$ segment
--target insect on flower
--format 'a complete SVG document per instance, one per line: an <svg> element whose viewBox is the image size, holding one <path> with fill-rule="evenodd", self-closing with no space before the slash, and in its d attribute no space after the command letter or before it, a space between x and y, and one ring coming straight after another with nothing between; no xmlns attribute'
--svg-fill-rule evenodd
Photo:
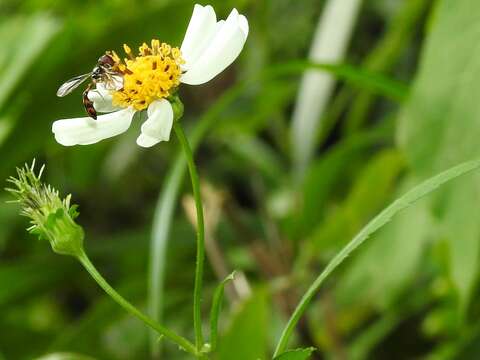
<svg viewBox="0 0 480 360"><path fill-rule="evenodd" d="M233 8L227 19L218 21L214 9L210 6L195 5L184 39L180 47L174 47L155 39L141 45L136 52L126 45L122 46L126 55L123 60L113 51L108 51L99 60L92 72L72 79L61 86L57 95L65 96L90 77L91 82L84 94L84 103L89 117L57 120L53 123L52 128L56 141L65 146L88 145L118 135L128 130L136 112L145 111L148 119L141 125L141 133L136 140L139 146L150 147L160 142L169 140L175 114L174 109L181 103L178 96L178 89L181 84L198 85L208 82L232 64L241 52L248 36L249 26L246 17ZM94 121L97 112L103 113Z"/></svg>
<svg viewBox="0 0 480 360"><path fill-rule="evenodd" d="M94 119L97 119L97 113L94 107L93 101L89 99L88 94L94 85L101 83L104 85L106 90L120 90L123 86L123 75L115 68L115 62L110 54L106 53L98 59L97 64L93 69L92 72L77 76L69 80L60 86L57 92L57 97L64 97L72 92L88 79L92 79L83 93L83 103L86 111L89 116Z"/></svg>

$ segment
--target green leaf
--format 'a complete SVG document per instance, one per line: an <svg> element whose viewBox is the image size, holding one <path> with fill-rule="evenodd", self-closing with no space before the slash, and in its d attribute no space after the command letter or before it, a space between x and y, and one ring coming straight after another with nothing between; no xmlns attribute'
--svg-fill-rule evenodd
<svg viewBox="0 0 480 360"><path fill-rule="evenodd" d="M345 81L351 85L382 95L394 101L401 102L408 96L408 88L404 83L375 72L359 67L352 66L347 64L325 64L301 61L297 61L285 66L293 70L296 68L305 68L306 64L311 68L325 71L337 77L337 78Z"/></svg>
<svg viewBox="0 0 480 360"><path fill-rule="evenodd" d="M300 349L298 349L287 351L275 357L274 360L305 360L309 359L311 355L315 350L315 348L311 347L310 348Z"/></svg>
<svg viewBox="0 0 480 360"><path fill-rule="evenodd" d="M223 299L224 293L224 289L226 284L234 279L235 272L233 272L223 280L217 287L215 291L212 303L210 317L211 338L210 341L211 351L215 351L217 345L218 329L218 321Z"/></svg>
<svg viewBox="0 0 480 360"><path fill-rule="evenodd" d="M399 215L387 226L381 229L372 240L353 260L336 287L336 299L339 303L352 305L352 300L357 304L364 304L379 310L386 308L393 304L399 294L409 282L414 280L417 268L425 245L433 225L427 202L422 202L414 205L407 211ZM401 192L412 187L415 181L411 179L401 186Z"/></svg>
<svg viewBox="0 0 480 360"><path fill-rule="evenodd" d="M427 177L441 169L479 156L478 135L480 131L480 103L477 98L480 91L480 48L478 44L478 35L480 31L480 24L476 15L480 12L480 1L464 1L444 0L439 2L427 45L423 54L420 68L411 95L400 119L398 136L414 175L421 178ZM450 268L451 276L458 291L461 311L466 309L478 271L480 244L480 224L472 215L472 209L476 209L480 201L480 192L478 188L479 175L461 180L457 187L446 189L436 201L437 216L442 226L438 229L440 237L445 238L449 246ZM458 39L458 29L462 29L460 42Z"/></svg>
<svg viewBox="0 0 480 360"><path fill-rule="evenodd" d="M77 204L73 204L69 209L68 212L73 221L74 220L80 215L79 209L78 211L79 207Z"/></svg>
<svg viewBox="0 0 480 360"><path fill-rule="evenodd" d="M224 335L220 339L218 346L218 360L224 360L265 359L267 350L268 322L268 311L269 307L265 291L258 291L244 302L233 317L231 324Z"/></svg>

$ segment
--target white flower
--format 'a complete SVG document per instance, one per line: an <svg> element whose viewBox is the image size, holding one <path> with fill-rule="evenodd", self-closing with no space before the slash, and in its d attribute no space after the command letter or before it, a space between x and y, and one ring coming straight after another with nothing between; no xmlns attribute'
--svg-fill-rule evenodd
<svg viewBox="0 0 480 360"><path fill-rule="evenodd" d="M139 146L150 147L160 142L169 140L174 118L172 106L166 98L171 95L170 90L175 90L180 83L195 85L206 83L219 74L235 60L242 50L247 38L249 29L248 22L245 16L239 14L237 10L233 9L227 19L218 21L214 9L210 6L195 5L181 48L176 49L152 39L151 48L145 44L140 48L140 56L134 57L127 45L123 47L131 59L122 65L114 51L112 56L118 61L118 68L124 75L124 89L117 91L107 90L101 83L97 83L97 88L88 93L88 98L92 101L97 112L106 113L98 116L97 120L87 117L57 120L53 123L52 128L56 141L66 146L91 144L123 133L129 128L136 111L146 109L148 117L141 127L141 135L136 139Z"/></svg>

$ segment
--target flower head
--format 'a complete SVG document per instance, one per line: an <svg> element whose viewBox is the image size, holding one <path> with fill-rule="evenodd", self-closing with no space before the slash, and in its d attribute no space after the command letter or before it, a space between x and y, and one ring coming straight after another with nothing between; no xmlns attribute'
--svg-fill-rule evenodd
<svg viewBox="0 0 480 360"><path fill-rule="evenodd" d="M139 146L150 147L160 142L169 140L173 122L178 116L175 106L181 103L178 97L177 90L181 83L193 85L198 85L210 81L232 63L239 55L246 41L249 30L247 19L234 8L226 20L217 21L214 9L210 6L195 5L192 17L180 49L153 39L148 46L145 42L136 53L128 46L124 45L126 58L122 60L114 51L107 52L115 62L113 69L123 77L123 87L110 91L100 82L96 84L96 89L88 92L87 96L94 104L96 110L107 114L98 116L97 121L87 117L54 121L52 130L58 143L66 146L91 144L124 133L130 126L135 112L146 110L148 119L141 125L141 135L136 139Z"/></svg>
<svg viewBox="0 0 480 360"><path fill-rule="evenodd" d="M182 74L181 66L184 62L179 49L170 46L157 40L151 40L151 47L145 43L140 47L138 56L134 55L130 47L124 44L124 49L128 57L122 62L116 53L112 52L112 57L119 72L123 74L123 88L112 92L112 101L113 105L125 108L131 106L136 110L142 110L147 109L150 104L157 100L169 97L176 89L180 84L180 78Z"/></svg>
<svg viewBox="0 0 480 360"><path fill-rule="evenodd" d="M44 169L43 165L36 176L34 169L35 160L30 167L26 164L24 168L17 168L17 177L10 177L7 181L11 183L15 187L6 189L16 198L13 202L17 202L22 206L21 215L30 218L31 225L27 230L36 235L41 239L45 239L49 241L53 250L57 253L65 255L79 256L83 251L83 244L84 234L83 230L74 220L78 215L77 206L70 203L71 196L61 199L57 190L48 185L42 183L40 179Z"/></svg>

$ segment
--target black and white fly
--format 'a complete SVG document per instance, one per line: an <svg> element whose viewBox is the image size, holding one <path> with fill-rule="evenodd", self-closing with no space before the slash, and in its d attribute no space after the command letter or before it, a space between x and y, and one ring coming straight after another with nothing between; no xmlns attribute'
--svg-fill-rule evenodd
<svg viewBox="0 0 480 360"><path fill-rule="evenodd" d="M90 79L90 81L83 93L83 104L88 115L93 119L97 119L97 113L94 107L93 101L88 98L88 93L96 84L100 83L108 90L120 90L123 86L123 74L113 69L115 62L111 56L106 54L98 58L97 65L93 68L92 72L77 76L67 81L61 85L57 92L57 97L64 97L72 92L88 79Z"/></svg>

